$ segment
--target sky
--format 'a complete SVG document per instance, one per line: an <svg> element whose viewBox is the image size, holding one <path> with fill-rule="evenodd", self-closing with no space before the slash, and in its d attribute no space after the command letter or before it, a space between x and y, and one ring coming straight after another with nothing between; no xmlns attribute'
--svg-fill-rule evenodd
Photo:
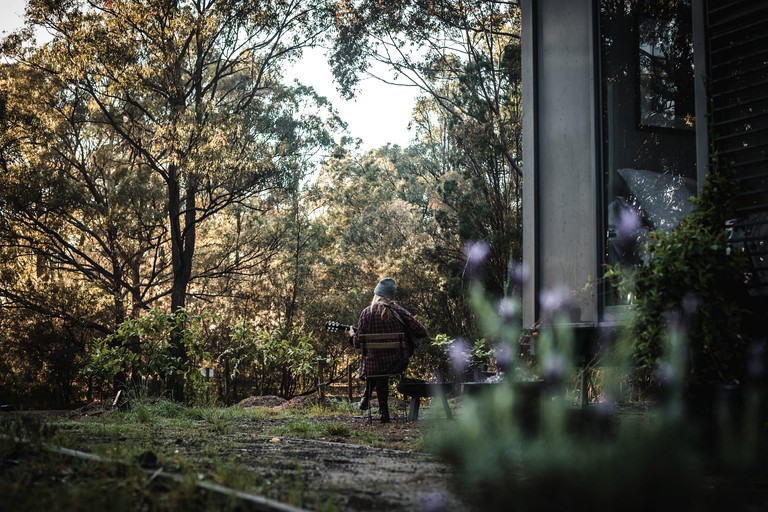
<svg viewBox="0 0 768 512"><path fill-rule="evenodd" d="M418 91L412 87L394 86L372 79L364 80L361 84L360 91L355 99L348 101L343 101L335 89L327 61L320 49L307 52L304 57L295 67L286 73L289 79L297 78L304 84L313 86L318 92L330 100L348 126L349 135L362 139L362 149L366 150L375 148L391 143L407 146L412 138L412 134L407 128ZM25 0L0 0L0 35L21 26Z"/></svg>

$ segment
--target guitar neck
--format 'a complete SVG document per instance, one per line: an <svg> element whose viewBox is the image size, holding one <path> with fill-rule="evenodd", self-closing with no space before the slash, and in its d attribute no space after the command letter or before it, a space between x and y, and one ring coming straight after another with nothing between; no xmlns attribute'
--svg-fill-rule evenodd
<svg viewBox="0 0 768 512"><path fill-rule="evenodd" d="M348 325L333 321L328 321L325 325L325 330L332 332L347 332L350 328L354 329L354 326Z"/></svg>

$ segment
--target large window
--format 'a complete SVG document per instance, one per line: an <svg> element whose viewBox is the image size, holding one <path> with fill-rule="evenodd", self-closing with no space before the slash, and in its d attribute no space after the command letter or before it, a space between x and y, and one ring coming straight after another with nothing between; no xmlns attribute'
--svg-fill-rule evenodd
<svg viewBox="0 0 768 512"><path fill-rule="evenodd" d="M650 231L673 229L693 208L688 198L696 194L696 177L693 101L694 95L690 0L663 0L640 2L629 0L600 0L602 131L603 224L605 228L604 263L628 266L643 264L645 239ZM606 288L604 306L616 306L627 301Z"/></svg>

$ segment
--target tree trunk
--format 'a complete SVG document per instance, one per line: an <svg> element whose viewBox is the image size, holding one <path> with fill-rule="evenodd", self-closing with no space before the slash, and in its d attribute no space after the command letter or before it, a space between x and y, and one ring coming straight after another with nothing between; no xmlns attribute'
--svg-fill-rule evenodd
<svg viewBox="0 0 768 512"><path fill-rule="evenodd" d="M194 180L188 177L185 191L184 212L181 208L182 200L177 171L174 165L170 167L168 180L170 229L171 233L172 265L173 276L171 294L171 314L175 315L184 309L186 305L186 297L188 285L191 278L191 267L195 244L195 187ZM183 370L188 362L188 355L180 330L184 326L176 325L171 333L169 352L171 357L177 361L179 369ZM175 401L185 402L184 388L185 380L185 374L174 373L169 378L169 388Z"/></svg>
<svg viewBox="0 0 768 512"><path fill-rule="evenodd" d="M142 307L142 303L140 291L140 271L141 257L136 257L131 263L131 286L130 290L132 303L130 315L132 319L138 319ZM134 387L138 387L141 383L142 377L141 372L134 361L131 371L131 382ZM139 336L135 336L131 339L130 348L131 352L135 354L139 353L141 349Z"/></svg>
<svg viewBox="0 0 768 512"><path fill-rule="evenodd" d="M126 317L125 307L123 302L122 277L122 269L116 255L116 240L117 236L114 229L110 228L108 232L108 241L110 249L112 269L112 283L113 313L114 329L116 330L120 324L124 322ZM128 393L128 376L125 370L121 368L113 378L113 396L120 396L120 407L124 406Z"/></svg>
<svg viewBox="0 0 768 512"><path fill-rule="evenodd" d="M231 387L230 364L229 357L224 357L224 388L223 393L224 403L228 406L232 404L231 397Z"/></svg>

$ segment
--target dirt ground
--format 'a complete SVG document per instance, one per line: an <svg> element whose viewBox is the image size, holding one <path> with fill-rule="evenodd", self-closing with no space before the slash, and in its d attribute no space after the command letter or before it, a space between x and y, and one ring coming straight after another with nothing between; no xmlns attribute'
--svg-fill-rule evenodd
<svg viewBox="0 0 768 512"><path fill-rule="evenodd" d="M278 440L265 440L242 443L239 448L238 461L263 472L263 479L279 480L288 476L295 478L299 470L309 496L318 496L318 502L304 504L310 509L319 510L324 499L331 499L337 510L354 511L377 511L392 510L415 511L471 511L470 507L451 491L452 468L424 453L387 448L377 448L332 440L315 440L288 438ZM355 428L377 430L395 446L405 438L414 434L414 427L398 421L386 426L368 425L367 418L348 418Z"/></svg>
<svg viewBox="0 0 768 512"><path fill-rule="evenodd" d="M453 469L430 454L414 449L424 430L430 428L431 421L443 421L442 409L433 420L424 419L425 409L423 404L419 421L407 421L406 403L391 399L392 422L385 424L380 423L375 408L371 419L364 411L336 412L330 407L328 416L311 416L314 421L346 425L340 434L317 439L309 439L291 435L275 436L265 434L287 420L278 415L258 419L246 418L235 428L220 435L226 437L212 446L201 446L197 442L173 438L165 439L165 432L152 433L158 446L173 445L173 449L193 458L201 449L217 460L231 462L247 467L266 490L263 495L271 499L284 502L287 494L298 491L302 496L302 508L309 510L360 511L379 511L392 510L430 512L446 511L469 512L477 509L464 502L454 490ZM315 397L298 398L287 402L277 397L252 397L240 402L241 407L269 407L276 411L293 407L298 411ZM107 407L92 405L74 411L38 412L44 416L60 415L96 417L113 412ZM360 433L377 440L375 448L361 443ZM344 435L344 430L355 432L354 436Z"/></svg>
<svg viewBox="0 0 768 512"><path fill-rule="evenodd" d="M394 402L391 423L381 424L374 410L371 418L362 411L358 414L338 414L316 419L331 422L345 422L352 431L373 433L382 440L382 448L359 445L348 437L337 436L314 440L285 437L244 441L238 447L238 462L263 470L265 479L278 479L288 475L295 477L299 470L309 495L331 498L337 510L352 511L375 511L394 510L427 512L447 511L468 512L474 509L453 492L453 469L431 455L412 449L414 441L422 435L422 429L430 428L430 420L408 421L404 403ZM302 399L274 405L276 409L301 406ZM310 510L320 509L322 502L305 504ZM261 397L253 405L257 405L270 398Z"/></svg>

